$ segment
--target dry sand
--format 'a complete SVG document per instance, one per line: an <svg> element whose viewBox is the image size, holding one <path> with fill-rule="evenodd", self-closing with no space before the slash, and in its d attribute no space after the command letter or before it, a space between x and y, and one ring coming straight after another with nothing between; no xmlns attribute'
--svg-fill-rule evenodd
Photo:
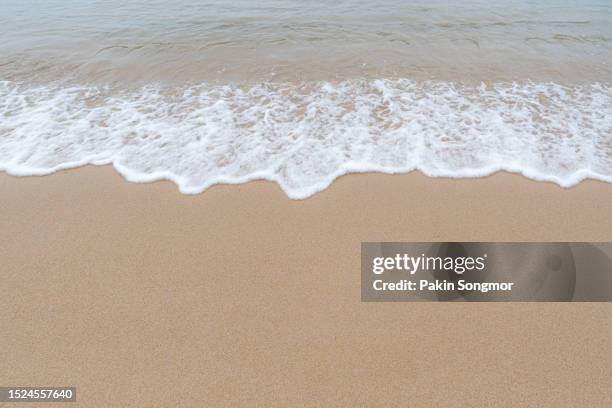
<svg viewBox="0 0 612 408"><path fill-rule="evenodd" d="M589 181L569 190L503 173L480 180L429 179L421 175L356 175L340 178L331 188L305 201L289 201L276 185L262 181L236 186L217 186L198 196L182 196L170 182L141 185L127 183L110 168L86 168L39 178L0 177L0 328L0 385L76 385L78 401L73 407L364 406L538 406L612 407L612 304L594 303L523 304L360 303L360 241L496 240L501 241L593 241L612 240L612 185Z"/></svg>

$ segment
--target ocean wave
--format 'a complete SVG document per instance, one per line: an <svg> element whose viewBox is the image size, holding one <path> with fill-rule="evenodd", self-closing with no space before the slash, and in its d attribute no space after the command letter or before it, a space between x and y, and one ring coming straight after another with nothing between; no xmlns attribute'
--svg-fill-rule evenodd
<svg viewBox="0 0 612 408"><path fill-rule="evenodd" d="M129 90L114 87L53 85L37 86L5 81L0 83L0 170L19 176L48 174L58 170L90 164L111 164L130 181L147 182L164 179L174 180L182 193L197 194L218 183L240 183L257 179L276 181L290 198L302 199L326 188L340 175L355 172L405 173L416 169L433 177L481 177L500 170L521 173L532 179L551 181L567 188L588 177L612 183L612 87L604 83L577 85L526 82L516 83L470 84L399 79L366 79L337 82L265 83L254 85L225 85L203 84L180 87L155 85Z"/></svg>

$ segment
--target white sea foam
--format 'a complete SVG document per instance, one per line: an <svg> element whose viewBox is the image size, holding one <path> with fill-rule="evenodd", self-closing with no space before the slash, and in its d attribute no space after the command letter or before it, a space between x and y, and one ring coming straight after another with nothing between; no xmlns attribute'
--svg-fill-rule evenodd
<svg viewBox="0 0 612 408"><path fill-rule="evenodd" d="M184 194L200 193L215 183L240 183L256 179L276 181L291 199L305 198L325 188L337 177L345 173L370 171L397 173L419 170L430 176L461 177L480 177L501 170L521 173L532 179L552 181L567 187L589 178L612 182L612 87L601 83L568 86L552 83L500 83L476 86L446 82L417 82L404 79L379 79L338 82L270 83L249 86L204 84L186 87L149 86L130 91L107 87L70 87L63 85L32 86L10 82L0 82L0 169L14 175L41 175L87 164L111 164L130 181L143 182L165 179L173 180Z"/></svg>

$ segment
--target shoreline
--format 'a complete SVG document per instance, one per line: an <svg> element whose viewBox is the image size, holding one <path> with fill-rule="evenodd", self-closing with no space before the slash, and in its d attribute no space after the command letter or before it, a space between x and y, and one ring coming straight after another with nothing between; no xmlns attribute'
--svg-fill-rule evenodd
<svg viewBox="0 0 612 408"><path fill-rule="evenodd" d="M612 185L612 178L589 170L581 170L573 173L569 182L555 176L542 175L535 175L533 170L518 170L514 171L503 168L492 167L459 175L431 175L419 168L402 170L375 169L363 170L356 166L349 166L332 175L330 180L326 180L311 188L304 194L292 194L283 187L281 179L270 177L260 173L241 178L224 178L205 185L201 187L184 188L181 184L182 177L166 171L160 171L148 174L139 173L124 166L113 163L96 164L89 158L80 163L69 163L50 169L8 169L0 168L0 175L18 178L31 177L45 177L52 176L58 173L76 171L85 168L110 168L127 182L135 184L150 184L162 182L171 182L180 194L195 196L203 194L215 186L232 186L259 182L275 184L283 191L288 199L296 201L306 200L328 189L341 178L348 176L362 175L373 176L407 176L414 174L431 179L452 180L476 180L503 175L519 176L532 182L550 184L554 185L563 189L571 189L585 182L592 182Z"/></svg>
<svg viewBox="0 0 612 408"><path fill-rule="evenodd" d="M87 167L40 177L16 177L0 174L0 255L5 293L0 299L0 325L11 328L0 340L0 355L5 369L0 372L0 384L48 384L77 386L77 403L89 406L184 406L321 405L404 405L407 398L416 406L442 405L448 401L474 406L502 400L504 406L607 406L612 400L605 378L612 376L612 367L600 356L612 353L609 337L610 305L605 303L463 303L361 303L360 298L360 242L374 241L607 241L612 230L612 185L590 180L568 189L503 173L479 179L436 179L413 173L406 175L359 174L340 177L328 189L303 201L290 200L275 183L260 181L237 185L218 185L199 195L182 195L170 181L142 184L128 183L110 167Z"/></svg>
<svg viewBox="0 0 612 408"><path fill-rule="evenodd" d="M508 84L501 86L456 87L451 84L417 84L411 81L374 81L333 86L320 84L307 87L259 86L245 90L229 87L199 87L167 92L153 88L124 93L90 88L24 89L0 82L0 93L7 97L0 109L5 118L0 132L8 137L0 139L1 170L18 175L37 175L86 164L111 164L130 181L174 180L183 193L199 193L218 182L234 183L262 179L277 181L290 198L302 199L324 189L339 176L349 173L383 172L393 174L417 170L435 177L481 177L502 170L520 173L531 179L553 181L566 188L587 177L612 182L607 146L609 137L606 119L612 99L612 87L593 85L583 88L565 88L555 84Z"/></svg>
<svg viewBox="0 0 612 408"><path fill-rule="evenodd" d="M385 200L400 200L407 210L412 209L418 215L429 213L438 216L440 224L450 220L449 229L454 223L475 222L479 211L483 222L499 221L496 232L505 234L512 223L500 217L493 219L493 215L506 214L523 221L536 212L546 224L571 212L575 219L570 225L577 232L587 226L593 231L593 235L581 235L573 239L568 231L566 238L557 236L559 226L550 231L555 236L550 241L589 241L606 240L605 228L612 230L612 220L608 221L605 216L612 211L612 183L589 178L569 187L564 187L553 181L537 181L521 174L501 170L482 177L431 177L418 170L394 174L374 172L345 173L335 178L328 187L303 199L291 199L276 181L261 179L243 182L216 183L199 193L183 193L173 180L161 178L144 181L129 180L112 165L88 165L57 170L50 174L21 176L0 172L0 189L4 190L5 204L9 204L31 190L38 190L49 199L60 198L57 191L100 195L99 187L104 187L104 193L119 196L161 200L167 205L185 205L192 206L217 204L217 200L231 197L235 200L246 193L255 206L279 206L297 216L301 210L315 208L328 212L341 203L354 206L357 198L367 206L373 219L380 217L375 209L379 204L399 217L398 222L406 220L399 203ZM457 241L488 240L477 230L452 238ZM521 234L503 239L508 241L524 239L544 241L548 238L534 236L532 231L526 231ZM548 212L542 212L537 200L547 200ZM465 221L451 217L470 209ZM508 198L513 198L522 211L517 212L517 206ZM428 201L411 201L415 196ZM482 211L495 208L494 214ZM469 204L468 198L479 198ZM597 208L590 207L594 202L598 204ZM232 204L235 210L241 205ZM382 229L388 229L389 225L384 224ZM418 242L426 238L415 238ZM439 199L447 202L438 204Z"/></svg>

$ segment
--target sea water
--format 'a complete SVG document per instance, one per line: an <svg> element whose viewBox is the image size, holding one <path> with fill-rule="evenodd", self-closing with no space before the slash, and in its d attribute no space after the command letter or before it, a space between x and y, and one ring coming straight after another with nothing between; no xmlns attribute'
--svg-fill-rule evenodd
<svg viewBox="0 0 612 408"><path fill-rule="evenodd" d="M400 1L396 0L239 0L235 1L157 0L2 0L0 10L0 169L15 175L38 175L87 164L111 164L130 181L174 180L183 193L199 193L215 183L238 183L256 179L275 180L291 198L305 198L323 189L342 173L373 171L396 173L418 170L430 176L481 177L502 169L571 187L587 177L612 182L612 2L592 0L503 1L461 0Z"/></svg>

